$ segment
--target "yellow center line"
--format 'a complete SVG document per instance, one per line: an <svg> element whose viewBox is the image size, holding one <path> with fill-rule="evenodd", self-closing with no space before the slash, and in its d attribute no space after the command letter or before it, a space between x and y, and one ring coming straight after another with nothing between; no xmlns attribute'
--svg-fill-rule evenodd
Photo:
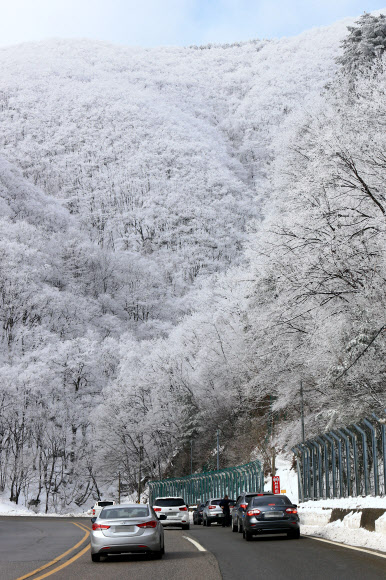
<svg viewBox="0 0 386 580"><path fill-rule="evenodd" d="M83 537L78 543L68 550L55 558L53 560L21 577L20 577L15 580L23 580L30 577L43 570L53 565L67 555L77 548L86 540L90 533L90 531L84 529L79 526L75 523L71 522L72 523L84 531L86 531L86 533ZM88 545L87 548L88 550Z"/></svg>
<svg viewBox="0 0 386 580"><path fill-rule="evenodd" d="M74 556L69 560L59 566L48 572L34 579L37 580L41 580L55 573L69 565L82 556L90 549L89 545L87 545L84 549Z"/></svg>
<svg viewBox="0 0 386 580"><path fill-rule="evenodd" d="M73 523L82 529L86 531L90 532L90 529L86 524L80 523L71 522Z"/></svg>

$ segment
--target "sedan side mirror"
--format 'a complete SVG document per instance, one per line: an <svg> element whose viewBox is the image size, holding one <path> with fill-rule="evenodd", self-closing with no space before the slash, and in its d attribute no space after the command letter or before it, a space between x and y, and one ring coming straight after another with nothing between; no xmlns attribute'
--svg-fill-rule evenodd
<svg viewBox="0 0 386 580"><path fill-rule="evenodd" d="M92 517L94 518L91 518L91 522L94 523L95 523L95 522L97 518L96 517Z"/></svg>

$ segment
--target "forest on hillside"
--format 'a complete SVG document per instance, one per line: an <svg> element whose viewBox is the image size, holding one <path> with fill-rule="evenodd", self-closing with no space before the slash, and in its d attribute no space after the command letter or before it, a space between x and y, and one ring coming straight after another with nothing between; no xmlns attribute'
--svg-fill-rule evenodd
<svg viewBox="0 0 386 580"><path fill-rule="evenodd" d="M365 14L358 21L310 31L296 38L216 46L143 50L82 41L57 41L0 48L0 141L3 152L0 163L1 242L0 296L1 338L0 488L15 502L40 502L43 510L64 510L104 494L121 476L128 489L136 490L140 463L144 479L188 474L190 442L194 444L194 470L214 468L215 431L221 429L223 467L244 462L253 454L267 460L272 446L285 451L300 440L300 382L304 390L307 436L360 417L385 406L386 148L386 17Z"/></svg>

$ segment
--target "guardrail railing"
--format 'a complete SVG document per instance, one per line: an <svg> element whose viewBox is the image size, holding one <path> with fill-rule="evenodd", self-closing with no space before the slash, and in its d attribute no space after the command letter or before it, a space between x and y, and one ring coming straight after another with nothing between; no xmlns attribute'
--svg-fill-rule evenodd
<svg viewBox="0 0 386 580"><path fill-rule="evenodd" d="M297 465L299 496L299 501L366 495L380 496L386 494L386 408L380 417L374 413L371 418L364 418L356 423L343 427L337 428L296 445L292 448L297 460Z"/></svg>
<svg viewBox="0 0 386 580"><path fill-rule="evenodd" d="M264 490L264 475L260 460L256 460L246 464L220 470L193 474L189 476L172 478L148 482L150 495L149 500L153 504L155 497L170 496L182 496L188 504L194 504L210 497L222 497L226 494L235 499L242 491L256 491L260 492Z"/></svg>

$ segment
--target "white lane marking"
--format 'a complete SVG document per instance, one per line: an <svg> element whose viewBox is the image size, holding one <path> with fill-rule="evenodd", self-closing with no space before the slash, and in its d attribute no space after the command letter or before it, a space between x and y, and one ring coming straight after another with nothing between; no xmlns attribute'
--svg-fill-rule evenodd
<svg viewBox="0 0 386 580"><path fill-rule="evenodd" d="M328 543L345 548L358 551L364 552L374 556L377 556L382 558L386 558L386 554L382 554L378 552L374 551L345 544L340 543L325 539L320 538L315 536L307 535L308 536L303 535L302 537L305 538L309 538L317 540L323 542Z"/></svg>
<svg viewBox="0 0 386 580"><path fill-rule="evenodd" d="M190 538L186 536L181 536L185 539L192 543L198 550L203 552L207 551L203 546L193 539Z"/></svg>

